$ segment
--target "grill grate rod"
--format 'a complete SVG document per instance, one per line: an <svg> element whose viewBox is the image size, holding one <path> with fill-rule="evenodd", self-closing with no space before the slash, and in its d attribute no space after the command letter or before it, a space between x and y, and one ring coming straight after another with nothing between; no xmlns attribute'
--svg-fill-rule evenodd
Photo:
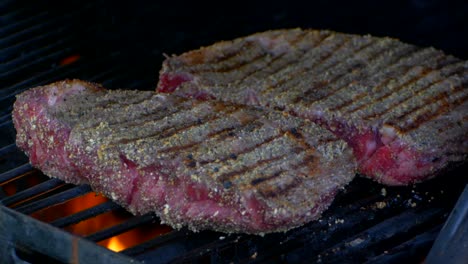
<svg viewBox="0 0 468 264"><path fill-rule="evenodd" d="M58 68L60 69L54 68L38 74L33 75L31 78L24 80L9 87L0 91L1 95L0 96L0 101L8 99L28 89L32 86L39 86L70 75L78 71L77 67L74 65L69 65ZM11 111L12 107L10 104L9 108Z"/></svg>
<svg viewBox="0 0 468 264"><path fill-rule="evenodd" d="M75 214L58 219L50 223L52 225L58 227L63 227L78 223L89 218L120 208L121 208L119 205L111 201L109 201L98 205L76 213Z"/></svg>
<svg viewBox="0 0 468 264"><path fill-rule="evenodd" d="M124 222L103 230L97 232L86 237L85 238L92 241L97 242L117 235L141 225L153 222L157 217L153 214L148 214L141 216L136 216Z"/></svg>
<svg viewBox="0 0 468 264"><path fill-rule="evenodd" d="M33 197L40 194L51 190L64 184L64 182L58 179L51 179L47 181L46 181L20 192L19 192L0 201L3 205L8 206L29 198Z"/></svg>
<svg viewBox="0 0 468 264"><path fill-rule="evenodd" d="M17 177L27 172L32 170L32 168L31 164L27 163L25 164L24 164L15 168L0 174L0 183L2 183L8 181Z"/></svg>
<svg viewBox="0 0 468 264"><path fill-rule="evenodd" d="M23 21L21 21L10 26L5 29L9 31L11 27L14 34L7 34L7 38L0 38L0 45L12 45L9 43L18 43L18 38L27 37L35 34L34 33L39 31L44 33L51 29L51 28L55 29L54 26L67 24L63 22L73 18L73 16L77 16L87 9L94 7L94 3L88 3L87 5L72 9L72 12L68 13L67 15L51 17L43 19L40 23L34 23L34 20L31 25L21 26L17 25ZM34 18L41 20L42 17L37 18L37 16ZM2 30L3 32L6 30Z"/></svg>
<svg viewBox="0 0 468 264"><path fill-rule="evenodd" d="M17 151L18 150L15 143L13 143L4 147L0 148L0 156L3 156L14 151Z"/></svg>
<svg viewBox="0 0 468 264"><path fill-rule="evenodd" d="M24 26L18 26L25 24L37 24L39 20L43 19L42 14L46 14L50 13L46 11L38 14L34 14L34 16L29 16L21 20L16 16L26 14L35 10L37 13L38 7L33 5L39 1L33 1L25 5L21 5L20 7L14 6L16 7L2 7L3 10L0 10L0 17L5 21L18 21L16 22L2 26L0 33L7 35L15 32L18 27L26 27ZM0 4L5 4L3 3L7 1L1 1ZM9 9L11 10L4 10Z"/></svg>
<svg viewBox="0 0 468 264"><path fill-rule="evenodd" d="M52 69L40 75L37 75L32 78L22 82L14 86L12 86L10 90L14 90L11 93L0 98L0 101L5 100L30 88L46 84L66 78L70 77L73 74L77 74L81 70L85 68L76 66L75 67L69 68L64 67L65 70L61 73L56 73L59 71L56 69ZM112 69L107 70L89 78L83 78L90 81L98 81L97 78L102 78L107 75L114 74L119 70L126 70L121 64L116 64L118 65L111 68ZM0 110L8 113L0 117L0 126L3 126L7 124L12 124L11 117L11 112L14 106L10 105L5 109ZM34 82L34 84L29 84L32 86L27 86L27 82ZM44 80L39 81L36 79L40 79L41 76ZM52 77L46 77L51 74L55 75ZM21 88L25 86L27 88Z"/></svg>
<svg viewBox="0 0 468 264"><path fill-rule="evenodd" d="M388 253L384 253L372 258L364 263L368 264L373 263L399 263L397 262L405 263L410 262L407 255L414 255L414 251L421 251L431 246L438 235L442 227L442 224L440 224L426 232L416 236L413 238L391 249L385 251ZM416 255L425 255L423 251L421 254ZM419 260L415 260L414 263L421 261Z"/></svg>
<svg viewBox="0 0 468 264"><path fill-rule="evenodd" d="M62 26L55 29L54 31L47 34L39 35L33 38L26 40L4 48L0 48L0 56L3 60L2 67L8 67L7 64L12 64L17 65L31 60L31 57L36 58L48 50L59 49L60 45L64 46L68 45L74 38L73 36L67 35L50 45L46 45L48 38L57 37L57 38L62 34L68 29L66 26ZM35 50L32 50L28 52L24 52L21 57L15 56L18 51L28 50L29 46L37 46L42 47Z"/></svg>
<svg viewBox="0 0 468 264"><path fill-rule="evenodd" d="M0 130L5 129L7 129L7 127L12 126L13 126L13 123L11 119L10 119L2 123L1 121L0 124Z"/></svg>
<svg viewBox="0 0 468 264"><path fill-rule="evenodd" d="M38 24L33 20L47 19L48 13L50 12L43 12L36 15L15 23L13 23L1 29L0 30L0 36L3 35L7 37L0 37L0 44L3 44L0 49L0 53L2 56L6 56L10 55L8 51L10 47L14 49L14 48L23 43L27 43L36 39L41 38L41 34L39 34L32 36L32 34L29 34L30 37L26 37L28 32L24 32L25 29L30 28ZM48 34L43 34L46 36Z"/></svg>
<svg viewBox="0 0 468 264"><path fill-rule="evenodd" d="M48 61L54 61L54 59L59 58L65 55L65 54L69 54L74 49L71 47L66 47L64 48L49 54L41 56L41 57L34 60L29 63L20 65L13 65L8 67L9 71L5 71L0 74L0 78L5 78L9 77L14 76L19 73L19 72L28 68L34 65L38 65L38 64L47 62Z"/></svg>
<svg viewBox="0 0 468 264"><path fill-rule="evenodd" d="M91 187L88 185L81 185L65 191L51 196L44 199L33 202L32 203L15 208L15 210L20 212L24 214L30 214L41 209L48 207L52 205L58 204L79 196L83 195L91 191Z"/></svg>
<svg viewBox="0 0 468 264"><path fill-rule="evenodd" d="M39 74L35 75L31 78L11 86L8 89L8 93L0 97L0 101L8 99L32 87L38 86L46 84L69 77L72 75L77 75L81 71L85 70L89 70L90 66L86 67L78 63L77 64L67 65L58 69L54 68ZM102 78L102 76L108 74L116 72L117 70L121 70L125 69L125 65L117 64L109 69L94 75L87 79L93 81L98 78ZM106 58L100 58L94 61L88 61L88 63L92 63L93 65L104 66L105 60ZM11 111L12 107L10 105L9 110Z"/></svg>
<svg viewBox="0 0 468 264"><path fill-rule="evenodd" d="M184 228L180 230L176 230L166 234L159 236L154 239L147 241L136 246L119 252L128 256L135 256L140 254L150 249L168 242L172 240L182 239L190 239L189 235L193 234L186 229Z"/></svg>
<svg viewBox="0 0 468 264"><path fill-rule="evenodd" d="M380 248L378 244L382 245L391 240L397 238L402 239L402 236L411 236L411 232L415 232L415 229L420 229L423 224L434 223L434 220L443 216L444 210L440 208L429 208L426 210L411 210L405 211L401 214L387 219L337 244L325 250L320 253L321 256L332 256L330 260L322 258L325 262L334 262L334 258L339 258L345 256L369 256L373 250ZM339 257L333 252L340 252Z"/></svg>

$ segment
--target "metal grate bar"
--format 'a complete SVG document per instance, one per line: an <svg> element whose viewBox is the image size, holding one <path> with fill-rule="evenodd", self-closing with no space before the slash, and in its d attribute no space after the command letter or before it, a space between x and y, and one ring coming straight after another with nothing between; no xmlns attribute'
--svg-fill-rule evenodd
<svg viewBox="0 0 468 264"><path fill-rule="evenodd" d="M36 83L33 87L37 86L50 83L51 82L62 79L60 76L64 77L65 76L70 75L71 73L79 71L81 69L73 69L62 74L58 74L52 79L48 79L48 81L41 81L40 83ZM11 123L11 112L13 109L13 105L9 105L6 109L1 110L8 113L0 117L0 126L2 126L6 123ZM116 66L104 72L90 78L86 78L90 81L96 81L95 79L104 77L111 74L115 74L115 72L119 69L121 69L121 66ZM0 101L7 99L8 99L16 94L20 93L26 90L31 88L32 87L29 87L21 89L9 94L2 98L0 98ZM49 72L55 72L57 71L53 69Z"/></svg>
<svg viewBox="0 0 468 264"><path fill-rule="evenodd" d="M7 113L9 114L6 114L2 116L0 116L0 125L3 125L4 123L11 122L11 113ZM12 108L12 106L9 106L6 110L9 112L11 112Z"/></svg>
<svg viewBox="0 0 468 264"><path fill-rule="evenodd" d="M416 260L412 261L408 259L408 255L414 255L415 251L420 251L421 254L415 254L418 255L425 255L425 251L433 244L442 227L442 223L433 228L428 231L416 236L413 238L391 249L386 250L386 253L381 254L366 261L367 264L374 263L407 263L411 262L416 263L420 262L420 260Z"/></svg>
<svg viewBox="0 0 468 264"><path fill-rule="evenodd" d="M24 51L28 48L32 46L37 46L46 44L48 39L54 36L58 37L61 34L69 27L63 26L57 28L53 31L47 33L49 34L38 35L35 37L19 42L13 44L7 47L0 48L0 57L3 61L2 64L6 64L12 62L19 51ZM21 57L16 57L16 60L22 59L23 60L29 60L30 53L36 52L36 50L30 50L30 52L23 53ZM60 41L56 44L62 44L68 41L73 39L73 36L65 35L65 38L60 38ZM45 47L50 47L49 45Z"/></svg>
<svg viewBox="0 0 468 264"><path fill-rule="evenodd" d="M0 4L5 4L6 6L1 7L5 9L1 10L0 11L0 18L5 21L9 21L17 19L18 18L13 18L19 14L23 15L26 13L33 12L33 10L37 10L37 6L35 4L40 2L38 1L33 1L24 6L24 4L19 7L17 6L7 6L14 3L18 3L18 1L12 1L9 3L5 3L8 1L0 1Z"/></svg>
<svg viewBox="0 0 468 264"><path fill-rule="evenodd" d="M111 68L97 74L89 78L86 78L90 81L97 82L101 82L101 83L105 80L107 80L113 77L109 77L117 75L117 72L125 69L124 65L120 64L117 64Z"/></svg>
<svg viewBox="0 0 468 264"><path fill-rule="evenodd" d="M58 179L51 179L49 180L41 183L23 191L19 192L0 201L1 204L8 206L16 203L39 194L53 189L59 186L64 184L64 182Z"/></svg>
<svg viewBox="0 0 468 264"><path fill-rule="evenodd" d="M30 88L31 85L37 86L45 84L65 77L79 70L76 65L68 65L58 68L53 68L38 74L33 75L31 78L23 80L22 81L12 85L5 89L0 92L1 94L0 101L9 99L17 94Z"/></svg>
<svg viewBox="0 0 468 264"><path fill-rule="evenodd" d="M135 256L140 254L146 251L147 250L163 244L173 240L181 239L182 238L187 239L191 239L190 235L194 233L190 232L184 228L180 230L176 230L158 237L154 239L147 241L136 246L119 252L129 256Z"/></svg>
<svg viewBox="0 0 468 264"><path fill-rule="evenodd" d="M16 168L0 174L0 183L2 183L8 181L21 175L27 172L32 170L32 166L28 163L17 167Z"/></svg>
<svg viewBox="0 0 468 264"><path fill-rule="evenodd" d="M71 199L85 194L91 191L91 187L88 185L81 185L65 191L51 196L44 199L33 202L27 205L21 206L14 209L24 214L29 214L44 208L57 204L64 202Z"/></svg>
<svg viewBox="0 0 468 264"><path fill-rule="evenodd" d="M103 213L120 208L120 206L112 201L109 201L98 205L79 212L69 216L58 219L50 223L52 225L58 227L63 227L68 226L74 224Z"/></svg>
<svg viewBox="0 0 468 264"><path fill-rule="evenodd" d="M99 68L95 70L97 70L101 67L109 63L109 58L108 57L104 58L98 58L94 60L87 61L88 66L86 66L82 63L78 62L74 64L64 66L57 68L53 68L38 74L36 74L30 78L15 84L7 88L3 91L0 91L1 96L0 101L9 99L17 94L22 92L28 89L32 86L37 86L46 84L69 77L73 74L77 75L79 73L85 70L88 71L90 68L89 64ZM90 78L85 79L92 80L105 74L107 75L115 71L124 67L124 65L120 64L112 63L113 67L109 69L99 73L95 74Z"/></svg>
<svg viewBox="0 0 468 264"><path fill-rule="evenodd" d="M103 247L97 246L91 242L51 226L45 223L24 215L8 208L0 206L0 226L9 228L2 228L1 233L1 238L12 243L0 243L0 253L1 263L44 263L39 256L38 260L36 252L50 257L62 263L90 263L135 264L140 263L128 257L111 251ZM18 258L16 254L17 250L32 252L34 257L30 257L31 261L24 261Z"/></svg>
<svg viewBox="0 0 468 264"><path fill-rule="evenodd" d="M4 147L0 148L0 156L3 156L4 155L18 150L18 148L17 148L15 143L13 143Z"/></svg>
<svg viewBox="0 0 468 264"><path fill-rule="evenodd" d="M66 24L63 22L69 20L74 17L78 15L89 8L94 7L94 3L88 3L88 4L79 8L73 9L73 11L64 15L60 16L50 17L46 19L40 23L32 23L32 25L27 26L20 30L17 28L12 32L16 32L13 34L9 34L7 38L0 39L0 45L12 45L9 43L18 43L18 39L24 37L35 35L34 32L39 32L43 33L47 30L51 30L55 25L61 25Z"/></svg>
<svg viewBox="0 0 468 264"><path fill-rule="evenodd" d="M23 28L27 27L32 24L36 24L37 20L41 20L45 18L49 13L48 11L43 11L43 12L30 16L25 19L6 25L0 29L0 34L3 35L11 35L18 31L19 28Z"/></svg>
<svg viewBox="0 0 468 264"><path fill-rule="evenodd" d="M97 232L86 237L86 239L97 242L106 239L124 232L129 230L140 225L153 222L156 218L154 214L146 214L146 215L134 217L120 224L111 227L101 231Z"/></svg>
<svg viewBox="0 0 468 264"><path fill-rule="evenodd" d="M325 263L337 261L335 258L343 258L343 256L349 256L353 255L353 257L362 256L360 257L369 256L373 249L378 248L378 245L392 239L398 239L400 240L407 236L411 236L411 232L414 232L414 229L422 228L423 223L434 223L433 221L443 215L444 210L439 208L430 208L424 211L418 210L408 210L397 216L389 218L378 224L327 249L319 254L322 256L331 256L331 259L322 258ZM339 252L340 254L334 254L334 252ZM401 240L396 243L401 243Z"/></svg>
<svg viewBox="0 0 468 264"><path fill-rule="evenodd" d="M28 63L19 65L12 65L7 67L10 71L5 71L0 74L0 78L4 78L6 79L7 77L11 78L19 72L34 65L35 65L48 61L52 60L55 58L61 57L66 54L70 53L70 52L74 49L70 47L66 47L64 48L59 50L52 53L46 54L48 55L44 55L36 54L41 56L40 57L34 60L33 60Z"/></svg>
<svg viewBox="0 0 468 264"><path fill-rule="evenodd" d="M7 129L9 125L10 126L13 126L13 123L11 119L7 121L2 123L0 121L0 130Z"/></svg>

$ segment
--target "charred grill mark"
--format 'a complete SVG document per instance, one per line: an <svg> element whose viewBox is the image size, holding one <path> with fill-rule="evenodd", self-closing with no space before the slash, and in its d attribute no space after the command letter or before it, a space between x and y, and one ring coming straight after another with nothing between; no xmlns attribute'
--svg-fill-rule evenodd
<svg viewBox="0 0 468 264"><path fill-rule="evenodd" d="M422 79L432 72L432 70L430 70L424 72L420 75L412 77L412 78L400 85L396 87L388 92L383 96L376 99L374 99L374 104L378 102L383 102L384 100L397 92L402 90ZM394 109L393 107L400 104L402 102L397 102L397 103L393 105L388 107L382 111L380 112L376 112L372 114L364 116L363 119L374 118L380 116L393 110ZM424 90L432 86L434 84L430 84L423 88L423 90Z"/></svg>
<svg viewBox="0 0 468 264"><path fill-rule="evenodd" d="M219 137L224 134L227 136L232 137L233 129L234 131L237 127L238 128L242 126L235 127L237 126L231 126L229 127L228 127L218 131L215 131L208 133L208 138L213 138L217 136ZM222 139L224 139L223 137Z"/></svg>
<svg viewBox="0 0 468 264"><path fill-rule="evenodd" d="M271 180L278 177L283 171L284 170L281 170L276 172L271 175L263 177L260 177L252 180L250 183L253 186L255 186L263 182Z"/></svg>
<svg viewBox="0 0 468 264"><path fill-rule="evenodd" d="M152 100L153 99L150 95L150 97L144 97L137 101L129 101L131 102L121 101L113 98L108 101L104 101L96 102L96 104L92 108L101 109L105 110L103 109L121 108L135 105L142 104L145 102Z"/></svg>
<svg viewBox="0 0 468 264"><path fill-rule="evenodd" d="M198 148L203 144L210 145L214 146L223 141L228 140L227 137L232 137L236 134L232 131L241 130L248 125L255 125L251 128L255 130L255 129L261 127L261 124L257 122L250 123L252 124L247 123L241 124L238 126L234 126L225 128L219 131L215 131L210 133L204 141L200 142L191 143L183 146L179 146L171 147L157 151L160 153L167 153L172 152L173 157L177 156L180 150L184 150L196 153ZM199 161L199 165L205 165L217 161L214 159L212 160L205 160ZM231 154L221 158L217 159L219 161L225 161L229 159L234 155L236 155L235 153L231 153ZM193 159L193 154L191 154L191 159ZM230 139L231 142L234 139Z"/></svg>
<svg viewBox="0 0 468 264"><path fill-rule="evenodd" d="M262 94L266 94L266 93L270 92L279 86L289 81L296 80L296 76L300 75L306 71L303 69L300 71L296 69L301 68L303 68L299 65L304 62L304 57L307 57L314 51L324 44L325 40L334 35L330 34L326 35L320 40L319 41L315 47L307 51L302 57L298 59L294 62L288 65L289 68L296 71L291 75L284 74L285 78L280 79L275 85L271 85L266 89L262 92ZM274 76L279 73L282 69L283 68L279 68L278 70L269 75L275 79ZM344 45L350 39L343 39L341 45ZM320 64L320 60L319 62L315 62L311 67L315 67L318 64ZM338 46L337 45L336 49L340 47ZM325 54L321 54L322 56Z"/></svg>
<svg viewBox="0 0 468 264"><path fill-rule="evenodd" d="M276 56L265 65L261 70L257 70L255 69L249 73L240 80L237 82L242 84L243 83L249 78L255 74L257 73L264 72L269 69L273 67L271 66L278 61L285 63L281 59L287 55L290 55L286 52L282 53L278 56ZM301 41L305 38L305 36L309 35L310 33L306 31L302 31L295 39L290 41L290 45L293 46L300 42ZM300 61L297 57L301 57L304 53L305 52L301 51L300 55L295 58L295 59L292 63L296 63ZM281 70L284 67L278 67L277 69L270 74L271 75ZM288 63L288 65L291 65L291 63Z"/></svg>
<svg viewBox="0 0 468 264"><path fill-rule="evenodd" d="M258 162L250 166L246 166L240 169L232 171L222 174L218 177L219 181L222 182L230 181L232 180L234 176L246 173L247 171L252 170L264 164L276 161L281 159L285 156L276 156L278 157L274 157L267 159L258 161Z"/></svg>
<svg viewBox="0 0 468 264"><path fill-rule="evenodd" d="M292 103L295 104L305 100L306 98L315 101L319 100L325 96L318 93L316 92L319 91L323 91L321 90L329 84L329 82L327 81L319 81L321 82L316 82L316 83L305 90L304 93L300 95L293 99L292 98ZM311 98L312 96L316 96L312 99Z"/></svg>
<svg viewBox="0 0 468 264"><path fill-rule="evenodd" d="M292 67L291 68L296 66L296 65L301 63L304 61L300 58L306 57L310 54L312 50L322 45L325 40L332 35L330 32L326 32L328 33L321 35L319 39L314 43L314 47L311 48L302 52L300 57L295 60L295 61L290 63L288 66ZM278 68L278 69L270 74L272 77L284 68Z"/></svg>
<svg viewBox="0 0 468 264"><path fill-rule="evenodd" d="M414 57L419 61L425 59L430 56L434 56L433 52L432 50L415 48L417 49L405 55L407 56L412 53L412 55L408 57L402 56L398 58L399 59L387 66L386 70L379 76L384 76L380 81L380 83L376 84L374 88L373 87L373 92L378 92L385 88L387 84L391 82L397 75L401 79L403 79L409 74L411 70L417 66L405 65L406 64L401 65L402 63L406 63ZM346 113L353 113L358 111L368 106L367 104L363 104L355 108L346 111ZM399 70L391 76L393 77L385 77L387 74L392 72L396 68ZM420 55L420 53L424 53L429 52L426 54ZM381 98L375 98L375 100L379 100ZM367 94L366 90L363 94Z"/></svg>
<svg viewBox="0 0 468 264"><path fill-rule="evenodd" d="M275 57L271 60L263 67L262 68L263 71L271 67L271 65L277 61L278 61L282 58L287 55L287 53L283 53L279 56L278 56ZM254 68L254 69L249 72L237 82L241 84L243 83L250 77L254 75L255 73L259 73L259 70Z"/></svg>
<svg viewBox="0 0 468 264"><path fill-rule="evenodd" d="M342 66L339 71L335 72L329 77L330 79L319 82L319 85L318 89L323 88L320 85L325 83L331 87L333 87L332 85L342 78L350 74L349 71L356 69L364 69L366 65L359 62L349 62L349 60L342 59L339 63L330 65L326 67L315 72L310 72L312 75L316 76L321 74L332 68L337 68L338 66ZM334 90L329 93L325 94L320 94L311 98L309 97L314 94L314 93L317 88L311 87L303 93L296 97L292 99L292 103L297 103L304 100L310 103L318 101L329 96L346 87L347 86L343 85ZM388 43L391 45L384 45L377 49L372 50L372 48L380 42L375 39L371 39L368 43L355 47L356 49L351 51L353 57L356 57L367 49L371 49L370 53L372 52L372 56L368 59L369 61L381 55L379 53L380 49L385 49L392 45L394 42ZM333 52L333 56L338 57L344 55L339 52L336 52L338 49ZM303 70L303 73L310 73L308 71ZM324 63L322 61L320 64Z"/></svg>
<svg viewBox="0 0 468 264"><path fill-rule="evenodd" d="M331 108L330 107L330 111L339 111L341 109L351 105L356 101L358 101L363 98L367 95L367 92L363 92L363 93L358 94L355 96L350 100L343 102L343 103Z"/></svg>
<svg viewBox="0 0 468 264"><path fill-rule="evenodd" d="M246 49L250 49L247 47L252 45L251 41L247 41L243 40L245 41L241 41L239 46L235 49L223 49L223 51L218 53L223 55L223 57L219 58L218 58L214 61L210 61L209 65L212 66L217 66L233 58L238 55L240 51ZM206 64L200 63L190 63L190 66L195 66L204 65ZM190 58L194 56L204 56L199 54L196 55L188 54L184 56L186 56ZM230 45L227 46L232 47L233 47L232 43L232 41ZM197 62L201 61L202 60L197 60ZM203 48L204 51L207 48Z"/></svg>
<svg viewBox="0 0 468 264"><path fill-rule="evenodd" d="M294 137L299 138L303 138L302 132L301 134L297 129L298 128L291 128L289 131Z"/></svg>
<svg viewBox="0 0 468 264"><path fill-rule="evenodd" d="M257 61L260 61L269 55L267 52L260 54L255 56L250 60L243 61L235 64L235 65L230 66L214 71L216 73L228 73L246 66L257 63Z"/></svg>
<svg viewBox="0 0 468 264"><path fill-rule="evenodd" d="M152 139L162 140L170 137L182 132L183 131L191 129L220 119L225 117L221 115L217 115L214 113L210 113L203 118L206 118L202 124L199 118L195 120L191 120L188 124L186 120L180 120L180 123L172 125L177 125L177 127L173 127L173 129L170 129L163 132L159 131L153 134L143 136L129 139L127 138L118 140L111 142L111 145L126 144L132 143L144 139L149 139L154 138ZM229 114L239 109L232 108L228 111L225 111L226 114ZM184 125L181 127L178 125Z"/></svg>
<svg viewBox="0 0 468 264"><path fill-rule="evenodd" d="M247 60L236 64L231 66L232 67L227 67L220 70L214 71L217 73L225 73L240 69L240 68L254 64L272 54L266 50L262 50L264 51L250 60ZM288 53L283 53L278 56L276 56L263 67L263 69L267 68L275 61L286 55ZM257 70L259 69L253 68L250 72L246 73L244 77L239 81L237 82L241 83L245 80L250 76L259 71ZM303 32L298 38L290 42L292 45L304 38L307 32ZM250 42L253 43L253 41Z"/></svg>
<svg viewBox="0 0 468 264"><path fill-rule="evenodd" d="M186 121L181 121L188 125L165 131L165 132L161 133L157 133L158 137L157 137L159 140L167 138L175 135L183 131L191 129L206 124L219 120L227 117L223 115L218 115L214 113L211 113L203 118L206 118L202 120L199 118L187 124ZM225 109L224 114L228 115L240 110L237 108L234 108L230 109Z"/></svg>
<svg viewBox="0 0 468 264"><path fill-rule="evenodd" d="M375 86L374 90L376 91L380 91L388 84L392 81L392 78L387 78L383 80L379 83L379 84ZM367 104L363 104L359 106L349 110L347 113L350 114L358 111L364 109L364 108L370 106ZM406 67L402 78L408 74L413 68L414 67ZM381 97L377 98L375 98L374 101L375 102L381 101ZM368 93L366 90L364 93L363 91L364 96L359 98L364 98ZM385 94L384 96L388 96L390 95Z"/></svg>
<svg viewBox="0 0 468 264"><path fill-rule="evenodd" d="M437 71L437 69L426 69L422 74L414 77L408 81L397 87L388 93L381 97L375 100L375 102L381 102L385 99L389 97L399 91L422 79L431 73ZM363 119L374 118L383 115L395 109L395 107L403 104L412 98L410 94L404 98L404 99L394 103L383 110L383 111L364 116ZM420 88L414 92L420 94L432 87L446 80L442 77L439 77L436 81ZM457 69L448 76L446 78L456 75L460 72L457 71L464 69ZM443 68L448 67L447 65ZM452 65L454 64L449 64Z"/></svg>
<svg viewBox="0 0 468 264"><path fill-rule="evenodd" d="M165 148L158 151L158 153L170 153L168 152L178 153L184 150L192 149L193 147L198 145L200 143L196 142L191 142L193 143L185 144L187 145L176 146Z"/></svg>
<svg viewBox="0 0 468 264"><path fill-rule="evenodd" d="M276 197L284 195L291 190L298 186L302 183L302 178L298 177L295 177L292 181L284 186L278 186L277 188L273 189L264 190L260 190L260 193L266 198L276 198Z"/></svg>
<svg viewBox="0 0 468 264"><path fill-rule="evenodd" d="M372 76L383 68L388 68L394 65L404 57L412 53L414 53L417 48L413 46L404 47L402 52L398 52L401 47L392 42L394 45L390 50L397 50L398 55L391 57L390 61L386 63L378 63L379 59L385 60L385 53L378 53L373 55L375 56L368 58L368 62L363 67L359 67L348 75L345 74L338 77L337 79L340 79L345 77L349 77L349 75L356 75L360 74L365 70L371 70L368 72L368 76ZM364 90L363 92L356 95L350 100L344 102L344 103L329 109L332 111L337 111L345 107L349 106L356 101L366 96L368 91ZM326 98L341 91L346 88L351 84L357 82L356 78L349 78L349 80L342 84L336 89L326 96ZM338 81L333 79L333 83Z"/></svg>
<svg viewBox="0 0 468 264"><path fill-rule="evenodd" d="M440 133L444 133L450 135L454 135L457 133L464 133L459 129L464 126L463 125L464 122L468 121L468 113L463 113L465 114L462 119L455 122L450 122L446 124L444 124L444 126L439 128L438 131ZM456 140L458 143L459 139L457 137L453 137L453 140ZM450 142L450 140L446 141L449 142Z"/></svg>
<svg viewBox="0 0 468 264"><path fill-rule="evenodd" d="M247 148L240 152L236 153L235 152L236 156L237 157L241 155L244 155L248 153L253 151L259 147L270 143L276 139L280 138L283 135L280 133L278 134L268 138L261 142L249 148ZM200 161L200 164L205 165L214 162L218 161L223 162L231 158L230 155L226 155L228 156L217 158L219 159L206 160Z"/></svg>
<svg viewBox="0 0 468 264"><path fill-rule="evenodd" d="M374 62L379 58L384 58L385 54L381 51L387 50L391 51L400 47L394 41L388 43L368 52L372 55L367 58L365 63L361 62L357 62L349 64L348 65L346 60L339 63L338 65L344 65L341 71L337 72L332 75L332 79L328 81L328 86L333 88L336 83L343 78L358 74L363 72L363 70L372 69L372 72L368 73L371 74L384 67L389 66L383 64L376 66ZM316 97L310 98L310 94L314 91L307 90L302 98L301 96L296 97L293 102L297 103L300 101L305 99L309 104L328 98L333 95L343 90L348 87L351 83L356 82L356 78L349 78L349 80L326 94L322 94ZM354 57L361 52L378 44L379 42L374 40L374 41L366 45L354 53ZM401 57L397 57L392 60L396 61ZM349 104L353 102L352 99ZM402 53L400 56L404 56Z"/></svg>
<svg viewBox="0 0 468 264"><path fill-rule="evenodd" d="M401 127L402 132L408 132L412 130L416 129L424 123L429 121L435 118L448 112L455 106L463 104L468 98L468 94L465 94L462 98L458 99L453 102L449 102L449 98L455 96L455 94L450 95L445 91L438 94L433 97L426 99L423 104L418 105L417 107L412 109L408 111L402 115L396 118L398 124L402 124L405 118L409 115L429 105L435 104L442 101L441 105L435 110L430 109L424 112L419 114L413 122L405 127Z"/></svg>
<svg viewBox="0 0 468 264"><path fill-rule="evenodd" d="M317 163L318 162L316 157L312 154L307 154L302 161L296 164L292 165L291 169L295 170L303 167L306 166L310 169L308 170L312 170L317 166L315 166ZM308 174L310 175L306 175L307 177L315 175L312 173ZM310 164L309 165L309 166L306 165Z"/></svg>
<svg viewBox="0 0 468 264"><path fill-rule="evenodd" d="M144 115L140 115L138 118L124 119L117 120L114 122L107 122L107 125L110 127L118 125L118 126L122 125L129 124L128 128L144 125L150 122L158 121L164 119L165 116L161 116L157 119L147 120L146 121L144 117L142 121L140 118ZM171 116L184 111L191 110L186 107L182 108L181 107L173 108L170 112L168 107L156 108L151 112L147 114L149 117L162 110L167 111L169 115L167 116ZM101 122L97 122L93 124L89 124L90 126L83 127L80 129L84 131L89 130L94 130L99 126ZM93 109L93 115L106 115L99 109ZM202 101L198 102L195 102L194 107L202 103ZM185 99L181 99L181 101L186 101ZM112 112L107 114L113 114ZM91 117L87 119L92 119Z"/></svg>

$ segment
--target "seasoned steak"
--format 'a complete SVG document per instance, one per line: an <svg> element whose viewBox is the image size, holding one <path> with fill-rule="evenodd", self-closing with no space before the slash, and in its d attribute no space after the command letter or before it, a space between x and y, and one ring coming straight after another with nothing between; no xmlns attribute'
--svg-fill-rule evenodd
<svg viewBox="0 0 468 264"><path fill-rule="evenodd" d="M361 173L383 183L391 185L406 185L432 177L449 164L466 161L468 149L468 88L468 63L432 48L420 48L394 39L352 35L325 31L295 29L270 31L219 43L166 59L161 70L157 91L204 99L213 99L285 111L299 117L308 119L328 129L348 143L353 149Z"/></svg>
<svg viewBox="0 0 468 264"><path fill-rule="evenodd" d="M154 212L165 222L177 228L187 225L193 230L210 229L227 232L263 233L288 230L315 219L329 206L338 190L353 179L355 170L353 157L344 141L339 140L332 134L307 120L291 117L284 113L222 102L194 100L146 91L107 90L97 85L75 80L60 82L28 90L18 96L14 106L13 119L17 134L17 145L27 153L33 165L50 176L74 183L89 183L95 191L103 193L135 214Z"/></svg>

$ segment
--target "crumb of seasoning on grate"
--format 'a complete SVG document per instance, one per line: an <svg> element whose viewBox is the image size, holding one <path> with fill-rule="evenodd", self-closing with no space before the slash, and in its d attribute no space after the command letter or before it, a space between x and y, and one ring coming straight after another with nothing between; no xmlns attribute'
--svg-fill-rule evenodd
<svg viewBox="0 0 468 264"><path fill-rule="evenodd" d="M386 207L387 205L387 203L382 201L383 202L378 202L377 201L376 206L378 209L382 209Z"/></svg>
<svg viewBox="0 0 468 264"><path fill-rule="evenodd" d="M414 207L413 208L417 206L417 203L415 202L411 199L410 198L407 202L408 206Z"/></svg>
<svg viewBox="0 0 468 264"><path fill-rule="evenodd" d="M65 59L60 60L59 65L62 66L68 65L73 63L79 60L81 56L77 54L73 55L71 55L67 57L63 58Z"/></svg>
<svg viewBox="0 0 468 264"><path fill-rule="evenodd" d="M366 240L363 238L358 237L358 238L355 239L351 241L346 243L348 246L353 247L357 246Z"/></svg>
<svg viewBox="0 0 468 264"><path fill-rule="evenodd" d="M256 259L258 253L256 252L249 257L252 259Z"/></svg>
<svg viewBox="0 0 468 264"><path fill-rule="evenodd" d="M343 224L345 222L344 219L336 219L335 222L335 224Z"/></svg>
<svg viewBox="0 0 468 264"><path fill-rule="evenodd" d="M387 192L385 188L382 188L381 191L381 195L385 197L387 194Z"/></svg>

